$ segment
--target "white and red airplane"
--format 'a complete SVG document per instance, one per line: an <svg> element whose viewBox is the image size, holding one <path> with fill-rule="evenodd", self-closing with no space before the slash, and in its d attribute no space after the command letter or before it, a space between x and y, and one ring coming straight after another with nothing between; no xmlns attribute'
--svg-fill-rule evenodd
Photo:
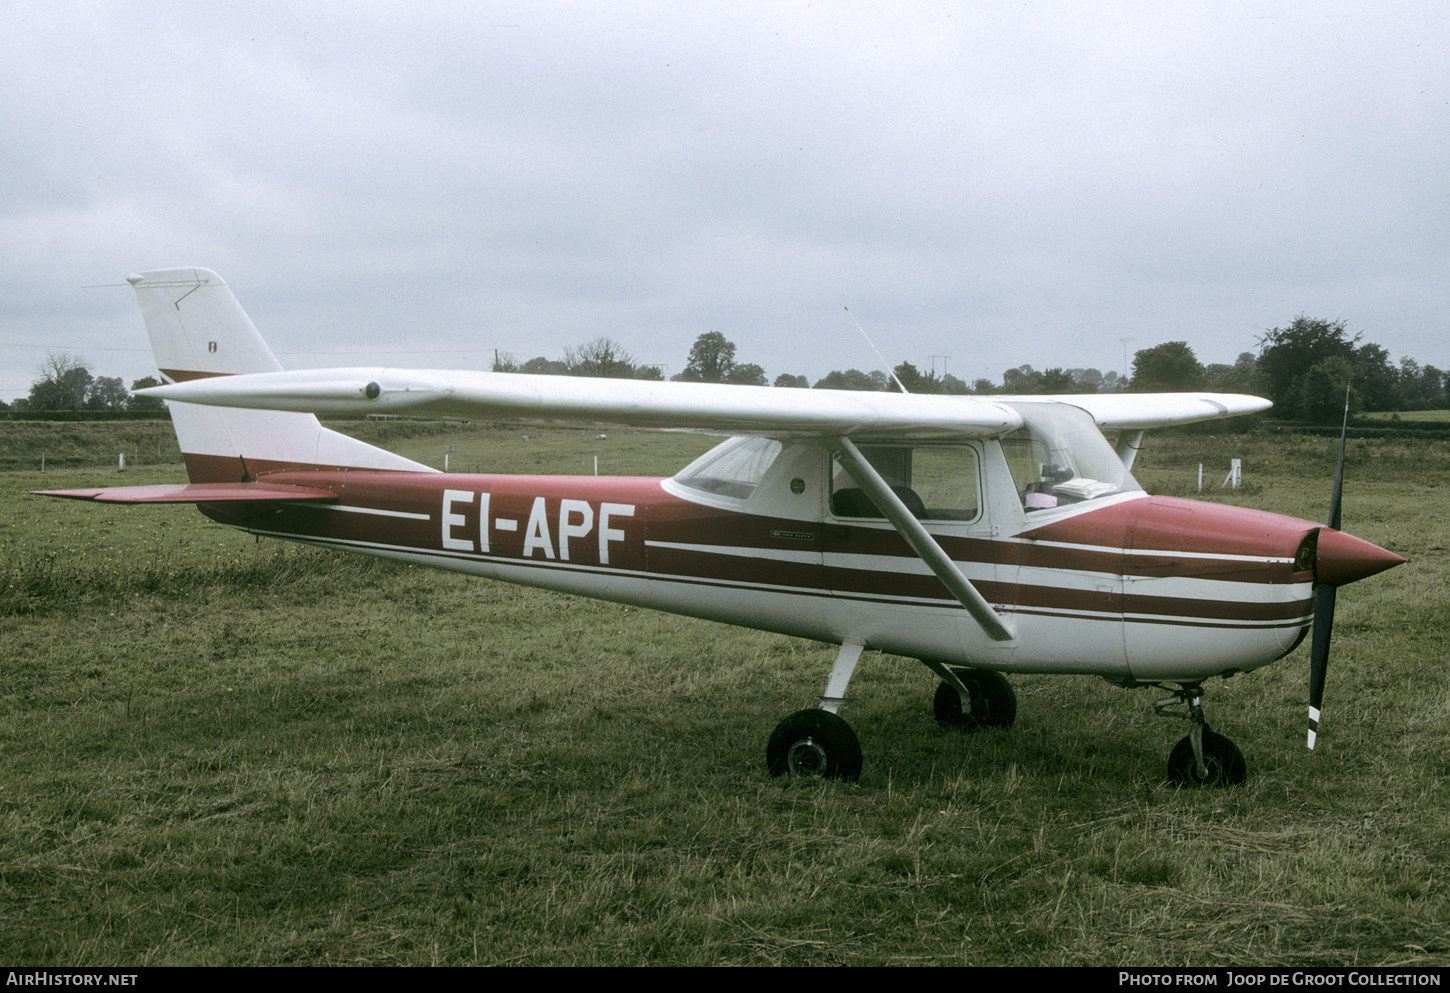
<svg viewBox="0 0 1450 993"><path fill-rule="evenodd" d="M1154 704L1159 713L1189 718L1190 732L1171 753L1169 776L1180 784L1213 785L1243 780L1245 760L1232 741L1207 729L1200 700L1203 681L1260 667L1291 652L1314 623L1309 746L1315 743L1335 588L1403 562L1401 557L1338 530L1338 480L1330 527L1265 512L1147 495L1129 473L1145 429L1264 410L1270 403L1250 396L1203 394L952 397L383 368L284 371L224 282L210 270L186 267L131 275L165 386L142 392L169 400L189 484L48 491L47 495L127 503L195 503L206 517L247 532L720 621L840 645L818 707L791 714L769 736L769 772L858 778L862 755L855 733L839 715L855 665L866 648L919 659L942 679L934 700L937 720L969 729L1013 723L1016 699L1003 673L1093 674L1125 687L1157 686L1172 694ZM314 415L368 413L683 429L733 436L668 479L446 474L324 428Z"/></svg>

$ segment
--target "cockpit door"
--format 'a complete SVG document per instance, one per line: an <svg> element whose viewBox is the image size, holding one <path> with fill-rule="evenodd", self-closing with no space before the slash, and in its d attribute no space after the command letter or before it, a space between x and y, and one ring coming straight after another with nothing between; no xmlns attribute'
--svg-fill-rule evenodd
<svg viewBox="0 0 1450 993"><path fill-rule="evenodd" d="M824 578L842 624L855 626L851 634L865 643L889 647L894 652L949 661L963 659L964 638L982 638L981 627L836 459L830 460L822 545ZM993 578L992 549L982 511L982 450L979 444L859 444L860 452L972 585L989 585Z"/></svg>

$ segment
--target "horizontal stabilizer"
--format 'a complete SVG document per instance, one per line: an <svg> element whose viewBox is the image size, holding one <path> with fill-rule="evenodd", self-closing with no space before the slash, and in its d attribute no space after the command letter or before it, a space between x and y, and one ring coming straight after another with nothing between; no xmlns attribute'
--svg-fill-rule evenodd
<svg viewBox="0 0 1450 993"><path fill-rule="evenodd" d="M30 491L34 494L107 503L200 503L250 501L336 501L339 496L330 490L264 482L236 482L112 487L51 491Z"/></svg>

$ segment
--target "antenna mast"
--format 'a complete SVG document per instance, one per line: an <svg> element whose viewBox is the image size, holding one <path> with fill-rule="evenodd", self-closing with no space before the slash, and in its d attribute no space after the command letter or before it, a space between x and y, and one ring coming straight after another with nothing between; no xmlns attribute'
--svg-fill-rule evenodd
<svg viewBox="0 0 1450 993"><path fill-rule="evenodd" d="M846 312L877 356L882 365L904 394L909 392L894 371L887 363L884 357L859 322L849 311L849 307L844 307Z"/></svg>

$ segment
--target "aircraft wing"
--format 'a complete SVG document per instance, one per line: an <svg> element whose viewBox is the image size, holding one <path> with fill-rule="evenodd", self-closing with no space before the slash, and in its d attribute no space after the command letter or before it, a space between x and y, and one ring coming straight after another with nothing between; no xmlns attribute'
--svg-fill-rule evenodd
<svg viewBox="0 0 1450 993"><path fill-rule="evenodd" d="M200 503L250 501L336 501L339 495L326 489L259 482L182 484L112 487L51 491L30 491L34 494L107 503Z"/></svg>
<svg viewBox="0 0 1450 993"><path fill-rule="evenodd" d="M172 401L325 414L384 414L694 430L713 433L789 437L991 437L1015 430L1023 423L1019 414L991 398L803 389L440 370L357 369L297 370L195 379L136 392Z"/></svg>
<svg viewBox="0 0 1450 993"><path fill-rule="evenodd" d="M1255 397L1217 394L1125 394L991 397L818 390L463 371L351 368L271 372L192 379L136 392L169 400L213 405L341 415L383 414L678 429L775 437L948 438L1001 436L1022 426L1022 417L1012 405L1031 403L1066 403L1086 409L1104 430L1143 429L1266 410L1270 403Z"/></svg>

